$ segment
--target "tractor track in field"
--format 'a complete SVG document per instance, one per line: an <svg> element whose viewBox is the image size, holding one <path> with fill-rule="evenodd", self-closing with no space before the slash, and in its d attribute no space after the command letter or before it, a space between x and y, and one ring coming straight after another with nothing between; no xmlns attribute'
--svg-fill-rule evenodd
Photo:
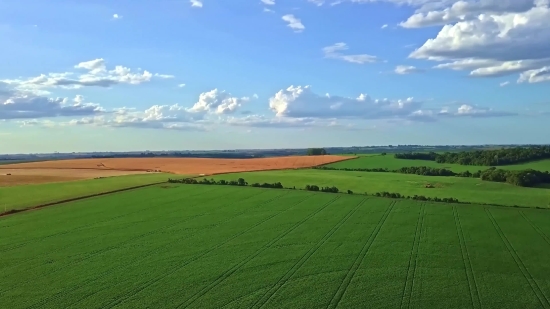
<svg viewBox="0 0 550 309"><path fill-rule="evenodd" d="M542 307L546 308L550 308L550 302L534 278L528 270L525 265L508 239L500 227L498 223L489 209L485 208L486 213L493 225L496 231L499 235L506 248L512 257L517 266L520 270L523 275L530 286L533 292L538 299Z"/></svg>
<svg viewBox="0 0 550 309"><path fill-rule="evenodd" d="M51 300L55 300L60 298L67 294L76 290L88 284L96 281L106 276L112 272L134 264L149 256L149 254L143 254L142 256L135 259L132 262L117 266L106 270L99 275L91 279L85 280L84 281L70 287L70 289L66 289L59 292L28 307L29 308L33 308L38 307L46 303ZM165 248L174 243L172 242L162 245L151 250L147 253L151 253L163 248ZM234 216L229 219L222 221L226 222L237 217L245 212L249 210L248 208L242 212ZM242 199L238 202L242 202L243 200L257 196L258 195L252 195L244 199ZM232 205L236 203L225 204L224 207ZM189 235L185 235L183 238L189 237ZM260 205L255 205L251 208L253 208ZM261 206L264 203L260 203ZM178 239L174 241L175 242L179 240ZM157 230L162 230L162 228Z"/></svg>
<svg viewBox="0 0 550 309"><path fill-rule="evenodd" d="M530 224L533 229L550 245L550 239L540 228L525 215L523 211L519 211L520 215L526 220L528 224Z"/></svg>
<svg viewBox="0 0 550 309"><path fill-rule="evenodd" d="M250 308L262 308L288 281L330 238L336 231L340 229L344 223L352 217L359 208L361 206L368 200L368 198L364 198L351 210L334 226L311 248L267 291L266 291L262 297L255 302Z"/></svg>
<svg viewBox="0 0 550 309"><path fill-rule="evenodd" d="M341 196L339 195L326 203L318 209L291 227L271 241L263 246L250 256L246 258L225 272L221 275L212 283L193 295L193 296L184 302L179 304L175 307L176 309L189 306L212 289L218 285L246 264L290 233L307 221L319 213L340 198Z"/></svg>
<svg viewBox="0 0 550 309"><path fill-rule="evenodd" d="M392 201L380 219L377 225L365 243L362 249L359 253L340 285L327 306L327 308L336 308L339 304L343 297L357 270L361 265L373 242L374 242L382 227L386 221L394 206L398 202Z"/></svg>
<svg viewBox="0 0 550 309"><path fill-rule="evenodd" d="M82 262L108 252L128 243L130 243L134 241L154 234L160 231L165 230L177 225L208 214L207 212L203 214L195 215L184 219L179 221L145 233L136 236L116 244L92 252L88 254L84 257L73 261L67 264L62 265L59 267L50 271L46 274L39 276L33 277L31 280L35 280L42 277L49 276L58 272L58 271L65 270L69 267L76 265ZM13 286L9 289L1 292L4 293L14 289L19 286ZM177 209L168 213L169 214L174 213L181 209ZM181 199L177 199L170 202L169 204L174 203ZM223 194L217 198L222 197L228 194ZM199 203L192 205L194 206L202 202L197 202ZM28 283L30 280L23 283L24 284Z"/></svg>
<svg viewBox="0 0 550 309"><path fill-rule="evenodd" d="M403 287L400 308L404 307L405 302L407 302L407 308L410 308L410 304L412 296L414 284L415 277L417 268L418 252L421 238L422 234L422 229L424 224L425 208L425 203L423 203L420 208L416 226L415 231L412 247L411 247L405 283Z"/></svg>
<svg viewBox="0 0 550 309"><path fill-rule="evenodd" d="M14 209L10 210L0 213L0 218L13 215L24 212L32 211L51 206L54 206L67 203L91 198L105 195L127 191L137 189L158 185L163 184L168 182L164 181L163 182L159 182L148 184L130 187L114 190L97 193L78 197L60 200L61 201L50 202L20 209Z"/></svg>
<svg viewBox="0 0 550 309"><path fill-rule="evenodd" d="M467 278L469 291L472 304L472 308L476 309L483 307L481 300L479 296L479 291L472 264L470 255L468 251L460 219L460 216L456 207L457 206L453 206L453 213L458 237L461 249L462 257L465 273Z"/></svg>
<svg viewBox="0 0 550 309"><path fill-rule="evenodd" d="M239 237L247 233L251 230L257 227L275 217L304 202L309 199L313 195L309 195L305 198L291 205L284 210L276 213L266 218L246 229L236 234L215 246L185 261L184 262L168 272L157 277L149 280L140 286L136 288L126 292L123 296L102 307L104 308L111 308L120 304L129 299L133 297L150 286L175 273L186 266L204 256L216 250L222 246ZM276 199L272 199L272 201Z"/></svg>
<svg viewBox="0 0 550 309"><path fill-rule="evenodd" d="M148 207L139 210L124 214L101 221L97 221L89 224L72 229L52 234L42 237L33 238L28 241L12 247L0 249L0 253L6 252L23 247L29 244L34 242L38 242L51 237L67 234L77 231L99 224L115 220L124 217L143 211L147 210L150 208ZM184 198L190 197L194 196L213 191L216 189L214 189L203 192L200 192L196 194L192 194L185 197ZM179 198L168 202L168 204L183 199ZM154 198L146 200L147 201L154 200Z"/></svg>
<svg viewBox="0 0 550 309"><path fill-rule="evenodd" d="M68 307L72 306L82 301L87 298L92 296L110 287L106 287L104 288L93 292L86 295L75 302L71 303ZM190 238L196 235L196 233L190 236L189 235L182 237L179 238L174 241L157 248L158 249L165 248L172 244L173 243L179 241L183 239ZM281 194L263 202L259 206L268 204L287 194ZM262 223L282 213L296 205L302 202L303 201L301 201L296 204L283 211L280 212L270 217L264 221ZM235 218L244 213L250 209L255 209L258 205L256 205L252 207L240 213L231 218ZM224 220L226 221L219 222L218 225L226 222L231 220ZM204 228L200 229L201 230L212 227L209 225ZM304 199L305 200L308 198ZM151 253L153 252L148 252Z"/></svg>

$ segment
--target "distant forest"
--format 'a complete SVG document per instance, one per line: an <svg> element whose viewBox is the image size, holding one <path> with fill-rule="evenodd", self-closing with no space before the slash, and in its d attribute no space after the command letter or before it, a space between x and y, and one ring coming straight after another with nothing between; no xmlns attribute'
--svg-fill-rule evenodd
<svg viewBox="0 0 550 309"><path fill-rule="evenodd" d="M463 165L492 166L499 166L516 164L546 159L550 159L550 146L533 146L531 147L520 147L492 150L481 150L462 152L453 152L437 153L433 152L425 153L416 152L402 153L398 153L393 156L398 159L425 160L434 161L440 163L458 164Z"/></svg>

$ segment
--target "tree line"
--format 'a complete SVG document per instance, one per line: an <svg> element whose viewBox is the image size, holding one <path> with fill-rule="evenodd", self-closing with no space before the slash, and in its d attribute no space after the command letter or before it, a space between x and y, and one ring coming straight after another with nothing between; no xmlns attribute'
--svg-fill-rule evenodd
<svg viewBox="0 0 550 309"><path fill-rule="evenodd" d="M309 156L326 155L327 155L327 151L323 148L308 148L306 152L307 155Z"/></svg>
<svg viewBox="0 0 550 309"><path fill-rule="evenodd" d="M476 178L486 181L500 182L504 182L518 186L527 187L534 187L541 184L550 183L550 173L547 171L543 172L531 169L521 170L505 170L492 167L484 171L480 170L473 173L466 171L457 173L447 169L422 166L407 167L403 167L399 169L391 170L384 168L337 168L326 166L318 166L313 169L330 170L355 171L366 172L386 172L406 174L412 174L424 176L438 176Z"/></svg>
<svg viewBox="0 0 550 309"><path fill-rule="evenodd" d="M242 178L238 178L237 180L221 180L207 179L186 178L182 179L168 179L169 183L191 184L214 185L244 186L281 189L292 189L296 190L296 187L286 188L279 182L271 183L254 183L250 184ZM365 192L361 195L369 195L378 197L382 197L398 199L408 199L420 201L439 202L450 203L471 204L468 202L461 202L457 199L453 198L448 198L428 197L421 195L407 196L396 193L392 193L383 191L381 192L377 192L373 194L369 194ZM337 193L342 193L337 187L333 186L329 187L330 186L321 187L317 185L311 185L307 184L303 190L316 192ZM352 190L347 190L347 194L355 194ZM498 207L503 205L494 205Z"/></svg>
<svg viewBox="0 0 550 309"><path fill-rule="evenodd" d="M491 166L499 166L516 164L546 159L550 159L550 146L532 146L528 147L519 147L491 150L480 150L460 152L447 152L439 154L434 152L424 153L416 152L398 153L393 156L398 159L421 160L427 160L442 163L466 165Z"/></svg>

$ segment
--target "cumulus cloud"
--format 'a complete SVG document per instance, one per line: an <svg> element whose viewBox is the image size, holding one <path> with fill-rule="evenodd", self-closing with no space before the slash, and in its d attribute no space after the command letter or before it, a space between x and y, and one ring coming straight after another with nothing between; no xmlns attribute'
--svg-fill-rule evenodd
<svg viewBox="0 0 550 309"><path fill-rule="evenodd" d="M199 96L199 100L188 110L191 112L207 112L217 114L230 114L234 112L241 107L243 103L250 101L250 97L241 97L243 98L234 97L229 93L216 89L210 90L212 91L201 93Z"/></svg>
<svg viewBox="0 0 550 309"><path fill-rule="evenodd" d="M118 19L122 19L123 16L118 14L113 14L113 19L116 19L114 20Z"/></svg>
<svg viewBox="0 0 550 309"><path fill-rule="evenodd" d="M202 0L190 0L191 6L191 7L202 8L203 6Z"/></svg>
<svg viewBox="0 0 550 309"><path fill-rule="evenodd" d="M507 1L487 1L473 2L460 6L470 8L474 6L480 8L476 11L472 9L472 17L457 22L445 25L435 37L426 41L422 46L410 54L412 58L440 61L447 61L435 67L459 70L471 70L470 75L480 77L490 77L521 73L519 82L540 82L549 80L542 78L530 78L526 76L544 68L550 64L550 9L548 0L526 1L521 0ZM456 5L462 1L454 4L456 11Z"/></svg>
<svg viewBox="0 0 550 309"><path fill-rule="evenodd" d="M448 109L442 110L431 108L423 108L424 102L411 97L404 99L393 100L387 99L374 99L367 95L361 94L355 98L317 94L312 91L310 86L291 86L278 92L269 99L269 108L274 112L277 119L290 119L294 118L303 119L364 119L398 119L422 121L435 121L442 116L466 116L481 117L510 116L515 114L495 111L491 109L463 105L454 112Z"/></svg>
<svg viewBox="0 0 550 309"><path fill-rule="evenodd" d="M546 66L539 69L529 70L524 72L520 74L520 76L518 80L518 83L522 83L526 82L533 83L537 83L546 81L550 81L550 66Z"/></svg>
<svg viewBox="0 0 550 309"><path fill-rule="evenodd" d="M0 82L0 97L0 119L5 120L19 119L42 118L54 117L83 116L101 114L105 112L103 108L97 104L85 102L84 97L79 94L72 99L64 98L50 98L42 96L10 90Z"/></svg>
<svg viewBox="0 0 550 309"><path fill-rule="evenodd" d="M323 5L325 1L323 0L308 0L308 2L312 3L318 6L322 6Z"/></svg>
<svg viewBox="0 0 550 309"><path fill-rule="evenodd" d="M293 15L292 14L288 14L283 16L282 15L282 20L288 23L288 25L287 26L292 29L296 32L302 32L304 29L305 31L305 27L301 22L301 20L297 18Z"/></svg>
<svg viewBox="0 0 550 309"><path fill-rule="evenodd" d="M394 71L396 74L405 75L407 74L420 73L425 71L422 69L417 68L414 66L408 66L400 65L396 67Z"/></svg>
<svg viewBox="0 0 550 309"><path fill-rule="evenodd" d="M388 24L385 24L381 26L381 29L384 29L388 27Z"/></svg>
<svg viewBox="0 0 550 309"><path fill-rule="evenodd" d="M127 84L136 85L150 81L153 76L161 78L172 78L172 75L160 74L153 75L150 71L134 72L129 68L120 65L116 66L111 70L107 70L105 59L99 58L90 61L82 62L74 66L74 68L85 72L78 74L71 72L42 74L38 76L25 79L19 79L3 80L1 81L22 90L37 90L49 88L64 88L75 89L83 87L109 87L119 84Z"/></svg>
<svg viewBox="0 0 550 309"><path fill-rule="evenodd" d="M375 56L364 54L347 54L341 53L349 49L346 43L340 42L333 45L322 48L325 58L329 58L342 60L347 62L361 64L376 62L379 59Z"/></svg>
<svg viewBox="0 0 550 309"><path fill-rule="evenodd" d="M275 0L261 0L262 3L266 5L275 5Z"/></svg>

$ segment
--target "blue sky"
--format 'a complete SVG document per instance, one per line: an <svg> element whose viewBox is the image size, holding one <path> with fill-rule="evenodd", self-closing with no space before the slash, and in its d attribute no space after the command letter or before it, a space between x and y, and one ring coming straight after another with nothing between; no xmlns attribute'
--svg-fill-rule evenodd
<svg viewBox="0 0 550 309"><path fill-rule="evenodd" d="M49 1L5 0L0 3L0 122L0 153L71 151L270 148L328 146L413 144L550 143L550 9L548 0L326 0L274 0L190 1L186 0L130 1L53 0Z"/></svg>

